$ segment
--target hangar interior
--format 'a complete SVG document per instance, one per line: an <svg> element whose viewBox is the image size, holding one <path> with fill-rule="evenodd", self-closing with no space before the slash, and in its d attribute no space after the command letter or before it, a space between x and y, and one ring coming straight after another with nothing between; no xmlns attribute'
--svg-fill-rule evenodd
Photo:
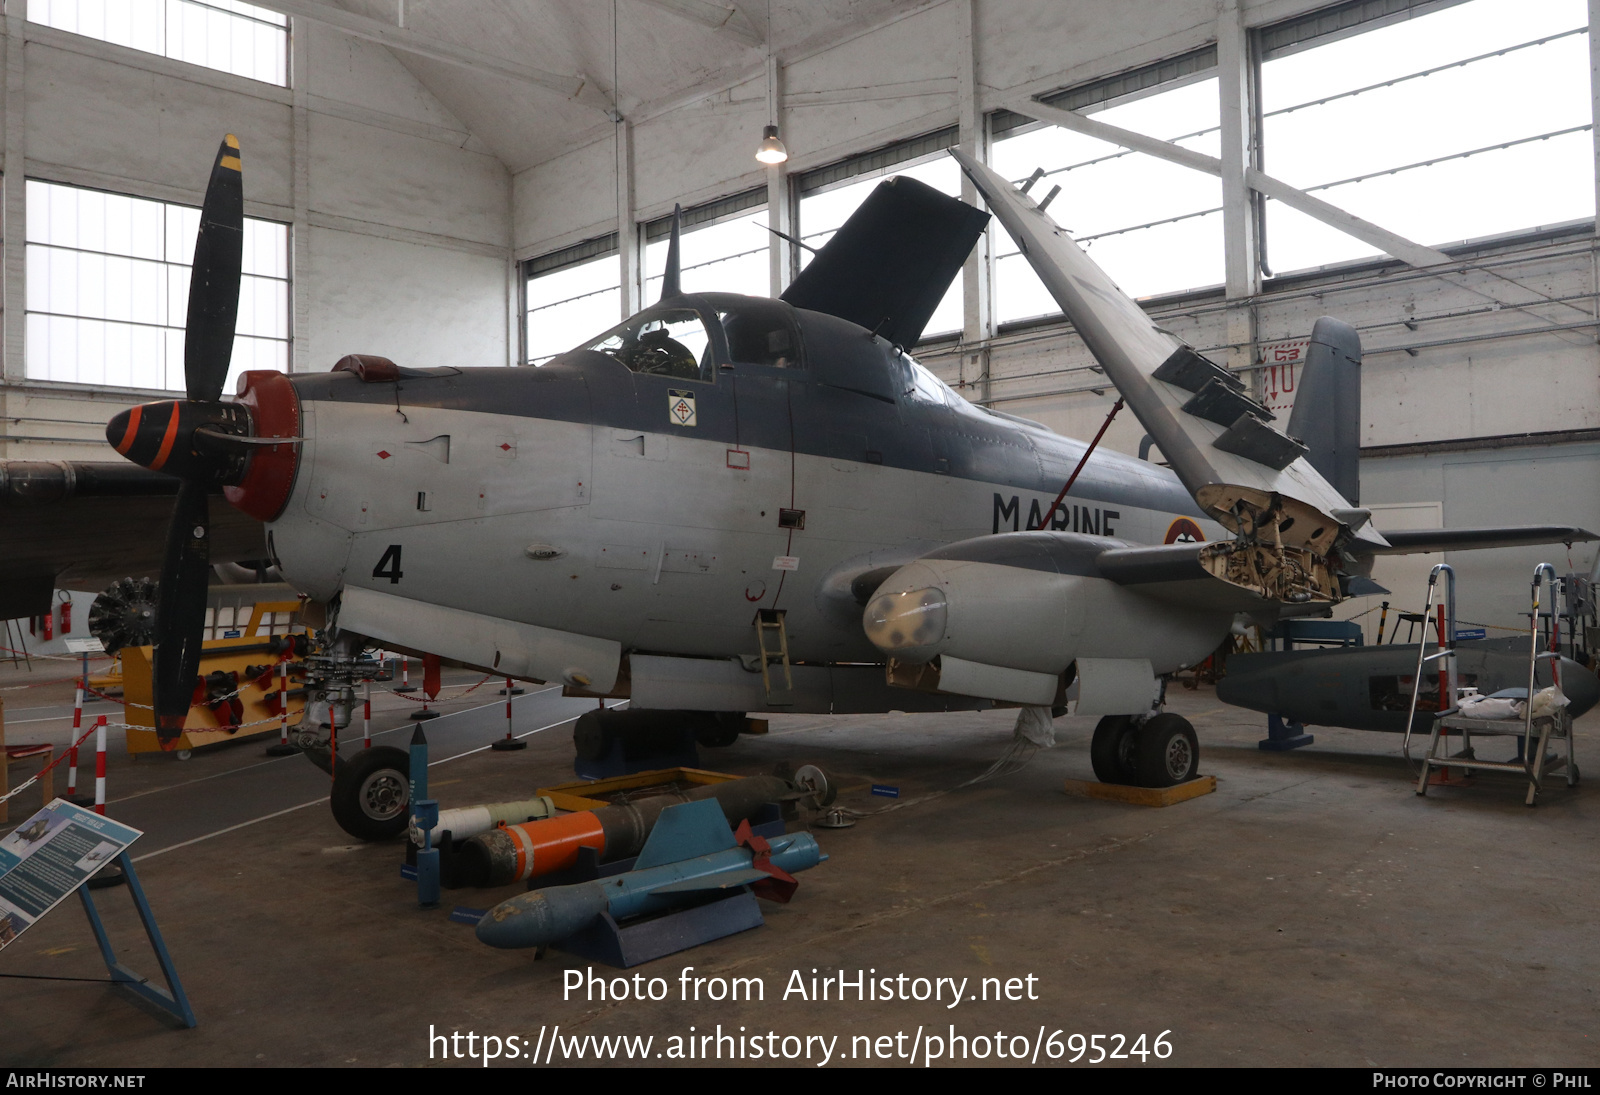
<svg viewBox="0 0 1600 1095"><path fill-rule="evenodd" d="M744 4L718 27L695 5L603 5L457 6L431 0L377 1L302 19L185 4L117 16L117 5L40 0L8 12L5 174L33 185L7 188L5 215L7 315L0 435L8 459L97 459L110 408L164 392L176 305L127 288L138 262L184 263L185 247L137 235L200 199L197 171L222 117L242 134L248 216L262 223L246 366L322 370L347 353L383 354L405 365L536 363L595 334L656 297L672 207L683 205L688 287L779 293L810 256L766 225L818 247L882 176L905 172L954 193L964 184L945 146L972 148L1018 181L1042 167L1073 229L1122 286L1190 344L1249 373L1272 409L1293 407L1291 360L1317 314L1345 317L1364 336L1363 503L1392 508L1392 521L1470 525L1558 508L1579 526L1600 523L1593 492L1574 488L1595 459L1593 153L1585 4L1299 4L1168 3L1111 25L1079 5L921 3L787 4ZM1075 436L1092 436L1115 396L1001 228L993 226L936 313L916 356L965 397ZM1023 118L1003 104L1033 97L1207 152L1249 158L1341 208L1461 260L1431 274L1384 257L1371 245L1234 183ZM1462 617L1508 627L1524 606L1520 583L1500 586L1494 574L1532 566L1537 549L1462 556ZM778 122L790 159L763 169L747 146L768 119ZM1143 432L1130 416L1113 423L1104 444L1138 455ZM1594 549L1577 544L1570 569L1587 572ZM487 43L522 60L493 69ZM570 98L552 72L583 81Z"/></svg>
<svg viewBox="0 0 1600 1095"><path fill-rule="evenodd" d="M183 307L206 164L223 132L239 135L245 194L244 294L229 383L245 368L320 373L348 354L382 355L404 367L537 367L659 298L675 206L680 206L685 289L778 296L882 178L907 175L977 205L979 196L946 150L958 147L1017 183L1042 170L1032 192L1160 326L1245 378L1254 397L1287 418L1313 321L1332 314L1355 326L1364 344L1360 498L1379 530L1554 522L1600 530L1600 266L1591 18L1600 0L1142 0L1112 9L1083 0L537 0L5 0L0 148L0 459L106 461L105 424L121 408L183 389ZM1297 943L1226 941L1229 902L1265 908L1292 932L1314 896L1265 894L1245 860L1194 872L1202 838L1073 807L1041 830L1061 852L1008 850L998 874L1025 888L1033 860L1084 866L1114 911L1058 891L1015 913L1022 937L1059 939L1048 912L1118 925L1052 953L1058 996L1079 1024L1169 1015L1153 1002L1248 992L1274 975L1263 954L1305 955L1336 987L1323 996L1304 978L1249 1021L1284 1024L1285 1049L1258 1050L1223 1004L1191 1030L1192 1061L1352 1064L1500 1059L1460 1030L1449 1037L1370 1035L1358 1012L1448 1025L1475 990L1453 972L1441 997L1380 1005L1383 965L1408 953L1357 895L1347 919ZM1101 427L1119 394L1002 227L992 221L914 348L915 359L966 400L1085 439ZM1252 815L1307 863L1331 853L1348 873L1363 854L1338 843L1364 808L1384 818L1378 844L1415 822L1409 791L1368 755L1398 756L1395 746L1334 732L1318 783L1339 806L1301 825L1327 802L1252 752L1258 717L1211 702L1207 690L1178 698L1237 771L1203 816L1216 838L1248 844ZM1581 798L1558 801L1530 823L1508 791L1461 823L1429 808L1406 898L1448 918L1442 885L1479 868L1480 849L1551 844L1495 883L1488 933L1540 918L1538 944L1570 949L1576 925L1526 896L1540 886L1598 882L1570 864L1594 838ZM1598 561L1594 542L1385 558L1373 573L1397 609L1419 607L1432 564L1457 568L1460 621L1506 635L1526 628L1528 574L1539 561L1586 576ZM912 917L945 915L915 896L880 904L867 858L905 852L892 887L902 896L926 855L910 812L855 841L851 883L823 882L835 911L869 905L857 935L783 922L835 965L930 961L939 947L892 941ZM186 1060L109 1007L61 1034L80 1005L53 990L9 1064ZM341 876L324 810L291 817L283 842L257 826L237 854L296 876L298 902L321 886L389 887L390 861L353 851ZM793 752L890 778L901 739L879 719L847 745L837 722L784 715L740 763L753 771ZM412 956L438 974L462 1027L513 1001L516 964L494 957L495 984L443 968L470 953L434 927ZM1580 1017L1593 1018L1592 957L1542 964L1520 941L1500 978L1537 970L1564 1009L1551 1045L1581 1053ZM988 893L980 848L1031 821L994 783L962 810L994 812L962 840L962 918ZM1027 116L1040 102L1220 160L1220 177ZM343 939L401 932L414 911L392 896L337 915ZM1008 718L961 714L953 757L981 768ZM707 949L708 965L778 970L807 959L763 957L758 932ZM1061 987L1086 968L1108 977L1104 947L1131 948L1133 975L1099 998ZM1334 207L1322 220L1250 188L1247 173L1265 173ZM1131 413L1113 420L1101 444L1132 457L1164 459ZM1177 974L1163 969L1153 900L1200 957ZM939 945L984 969L1002 945L967 921ZM1421 267L1348 230L1355 219L1449 261ZM420 1062L422 1039L407 1027L360 1063ZM1040 760L1007 794L1053 795L1064 761ZM1520 985L1508 1007L1517 1030L1552 1021L1537 994ZM334 1035L317 1035L273 1064L334 1061ZM949 782L924 755L903 782L933 795ZM1115 849L1143 843L1146 869L1114 883ZM583 1018L595 1031L626 1028L639 1015L592 1007ZM1340 605L1373 639L1377 594ZM1428 968L1448 967L1452 927L1421 946ZM775 125L788 159L765 167L752 154ZM462 763L509 795L515 785L480 756ZM275 933L289 912L264 908L250 929ZM291 996L305 987L280 971L259 976ZM226 855L211 844L192 861L217 872ZM1158 894L1157 875L1181 879L1184 900ZM345 948L317 941L315 962L342 962ZM174 913L180 931L206 936L203 917ZM382 955L362 952L350 968L375 977ZM218 1038L197 1059L236 1064ZM565 755L547 748L526 755L557 771ZM204 886L173 875L168 884L198 900ZM1252 951L1236 977L1225 959L1233 947ZM341 1037L362 1034L353 1016L334 1023ZM942 748L918 726L917 750Z"/></svg>

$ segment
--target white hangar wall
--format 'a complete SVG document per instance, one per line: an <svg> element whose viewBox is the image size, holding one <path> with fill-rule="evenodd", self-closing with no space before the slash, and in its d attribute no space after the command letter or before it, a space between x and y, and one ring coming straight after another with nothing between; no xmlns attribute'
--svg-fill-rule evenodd
<svg viewBox="0 0 1600 1095"><path fill-rule="evenodd" d="M6 103L0 115L4 143L5 383L0 389L0 458L105 460L103 424L127 403L164 396L157 390L100 388L28 379L25 363L25 190L8 182L23 176L198 206L216 145L227 130L241 139L247 215L289 224L293 307L291 357L294 371L324 371L347 352L375 353L409 365L503 365L516 359L510 256L511 177L499 161L386 50L309 21L297 21L292 49L293 88L282 88L24 21L12 2L2 24Z"/></svg>
<svg viewBox="0 0 1600 1095"><path fill-rule="evenodd" d="M1225 291L1224 286L1149 302L1162 323L1217 359L1245 369L1283 341L1305 337L1319 314L1336 315L1358 326L1368 351L1364 373L1363 502L1383 505L1386 515L1424 504L1447 525L1562 522L1600 528L1600 356L1593 320L1600 305L1593 223L1585 222L1448 249L1462 263L1443 277L1384 260L1347 263ZM1229 29L1228 0L1131 3L1109 18L1104 4L1007 0L947 0L919 7L850 39L779 50L779 116L794 175L900 140L961 124L963 143L976 143L974 120L1010 101L1127 71L1213 44ZM615 145L631 143L632 167L620 220L636 226L669 213L675 200L689 206L770 183L750 156L766 111L765 74L755 70L739 81L662 104L624 104L627 125L594 131L589 142L517 174L512 200L516 258L540 257L618 228ZM977 323L969 293L964 334L919 346L917 356L966 396L1079 437L1093 435L1115 399L1068 324L1058 319L987 330ZM1594 544L1560 547L1448 554L1461 575L1462 618L1511 627L1525 608L1528 571L1540 559L1587 572L1597 556ZM1237 22L1255 28L1330 6L1324 2L1243 3ZM1126 413L1109 430L1105 444L1136 455L1144 432ZM1391 600L1420 607L1423 589L1404 572ZM1493 442L1492 460L1460 443L1524 434L1531 437ZM1567 329L1532 335L1517 332L1565 324Z"/></svg>

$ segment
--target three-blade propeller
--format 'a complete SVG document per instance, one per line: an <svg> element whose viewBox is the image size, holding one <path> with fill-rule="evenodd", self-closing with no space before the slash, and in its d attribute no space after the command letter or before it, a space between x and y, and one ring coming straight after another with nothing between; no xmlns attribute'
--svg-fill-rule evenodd
<svg viewBox="0 0 1600 1095"><path fill-rule="evenodd" d="M214 487L239 477L250 425L245 409L219 401L231 362L240 289L243 243L242 173L238 140L229 133L219 146L206 192L193 259L186 324L185 361L186 400L142 405L120 413L107 425L107 440L129 460L176 475L181 481L169 529L160 582L153 660L155 724L162 748L173 748L183 731L198 676L211 565L209 495Z"/></svg>

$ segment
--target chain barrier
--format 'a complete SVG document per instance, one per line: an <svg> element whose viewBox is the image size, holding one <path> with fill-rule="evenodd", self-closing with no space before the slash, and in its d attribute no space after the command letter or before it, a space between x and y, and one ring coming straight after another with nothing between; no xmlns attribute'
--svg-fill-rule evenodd
<svg viewBox="0 0 1600 1095"><path fill-rule="evenodd" d="M85 730L81 737L58 756L54 760L21 784L0 796L0 804L4 803L39 780L68 758L70 751L82 745L98 728L98 723ZM111 724L107 724L107 729L111 729Z"/></svg>
<svg viewBox="0 0 1600 1095"><path fill-rule="evenodd" d="M392 690L383 690L383 694L387 694L410 702L425 704L432 702L437 702L437 693L433 699L424 698L420 699L401 693L397 693ZM456 699L462 698L489 681L495 675L491 674L486 676L479 681L466 688ZM464 686L458 685L441 686L441 692L448 688L459 688Z"/></svg>
<svg viewBox="0 0 1600 1095"><path fill-rule="evenodd" d="M4 803L29 786L67 759L71 748L78 747L99 728L98 724L90 726L78 740L53 761L27 780L0 797L0 803ZM275 726L279 724L279 718L275 716L270 718L242 723L235 726L201 727L196 732L215 732L220 731L233 733L256 726L271 725ZM152 727L123 723L108 723L104 724L107 730L124 730L152 731Z"/></svg>
<svg viewBox="0 0 1600 1095"><path fill-rule="evenodd" d="M97 725L88 728L83 735L58 757L27 780L0 797L0 804L5 802L38 781L45 775L67 759L71 748L79 747L97 729ZM275 715L270 718L243 723L230 727L224 726L202 728L208 731L222 730L234 733L247 728L264 725L279 725L280 717ZM102 693L95 689L86 687L85 692L133 709L153 710L152 706L132 702ZM152 727L121 723L106 723L106 730L134 730L149 731ZM466 687L461 696L467 695L489 681L494 675L486 676L476 683ZM248 682L231 692L211 702L221 702L236 697L248 686ZM429 701L413 699L409 696L388 692L403 699L424 703ZM461 688L461 684L444 687ZM32 684L18 687L34 687Z"/></svg>

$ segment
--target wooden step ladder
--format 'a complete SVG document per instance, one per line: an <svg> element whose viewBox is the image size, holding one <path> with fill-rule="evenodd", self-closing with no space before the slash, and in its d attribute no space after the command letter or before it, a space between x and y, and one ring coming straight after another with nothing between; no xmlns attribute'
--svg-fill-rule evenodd
<svg viewBox="0 0 1600 1095"><path fill-rule="evenodd" d="M757 631L761 673L767 704L775 707L794 706L797 701L794 689L788 647L785 622L786 610L778 609L757 609L755 623ZM781 664L783 672L783 687L775 690L771 665L775 660ZM768 645L769 634L775 634L777 646L772 650Z"/></svg>

